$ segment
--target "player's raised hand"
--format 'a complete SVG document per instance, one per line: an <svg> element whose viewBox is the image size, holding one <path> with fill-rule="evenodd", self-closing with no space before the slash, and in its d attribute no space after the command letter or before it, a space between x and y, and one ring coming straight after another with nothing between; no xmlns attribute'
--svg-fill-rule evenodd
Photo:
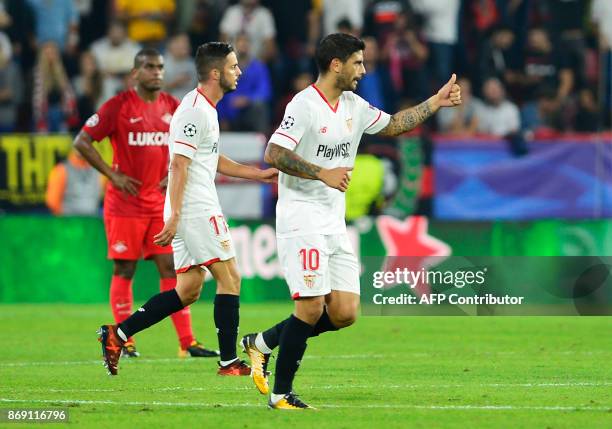
<svg viewBox="0 0 612 429"><path fill-rule="evenodd" d="M136 179L126 175L116 170L110 177L112 184L118 189L129 194L134 196L138 194L138 187L142 183Z"/></svg>
<svg viewBox="0 0 612 429"><path fill-rule="evenodd" d="M163 229L159 233L154 236L154 244L161 246L166 246L170 244L175 236L178 224L178 218L173 216L166 221Z"/></svg>
<svg viewBox="0 0 612 429"><path fill-rule="evenodd" d="M438 102L440 107L449 107L456 106L461 104L461 91L460 87L456 82L456 74L453 73L449 81L437 92L438 98Z"/></svg>
<svg viewBox="0 0 612 429"><path fill-rule="evenodd" d="M276 183L279 171L278 169L274 168L269 168L264 170L260 170L260 174L258 180L264 183Z"/></svg>
<svg viewBox="0 0 612 429"><path fill-rule="evenodd" d="M331 169L322 169L319 174L320 180L330 187L340 190L342 193L347 191L350 180L350 172L354 169L351 167L339 167Z"/></svg>

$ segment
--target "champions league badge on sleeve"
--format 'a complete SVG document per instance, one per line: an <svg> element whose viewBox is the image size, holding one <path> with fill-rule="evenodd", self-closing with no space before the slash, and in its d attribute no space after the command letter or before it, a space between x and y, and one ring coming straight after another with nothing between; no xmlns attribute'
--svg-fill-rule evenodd
<svg viewBox="0 0 612 429"><path fill-rule="evenodd" d="M188 123L184 126L183 130L184 134L188 137L192 137L196 135L197 131L196 125L192 123Z"/></svg>
<svg viewBox="0 0 612 429"><path fill-rule="evenodd" d="M286 116L281 123L280 128L284 130L287 130L291 128L295 123L295 119L291 116Z"/></svg>

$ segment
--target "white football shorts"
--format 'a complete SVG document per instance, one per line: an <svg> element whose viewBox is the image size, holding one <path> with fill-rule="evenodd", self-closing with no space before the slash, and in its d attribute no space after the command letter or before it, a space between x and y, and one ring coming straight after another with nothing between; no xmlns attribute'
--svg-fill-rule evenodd
<svg viewBox="0 0 612 429"><path fill-rule="evenodd" d="M224 261L235 257L235 251L228 225L223 216L219 214L199 218L181 219L178 225L177 232L172 242L175 269L177 273L185 272L194 266L207 267L215 262Z"/></svg>
<svg viewBox="0 0 612 429"><path fill-rule="evenodd" d="M292 299L303 297L325 296L333 290L350 292L360 295L359 262L355 255L348 235L344 233L331 235L309 235L285 238L277 238L279 258L285 278L289 287Z"/></svg>

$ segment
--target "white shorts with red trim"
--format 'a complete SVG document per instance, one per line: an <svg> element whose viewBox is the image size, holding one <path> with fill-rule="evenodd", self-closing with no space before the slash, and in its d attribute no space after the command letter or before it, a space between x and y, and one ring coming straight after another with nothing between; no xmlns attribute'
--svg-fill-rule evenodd
<svg viewBox="0 0 612 429"><path fill-rule="evenodd" d="M360 295L359 262L355 255L348 235L344 233L331 235L310 235L286 238L277 238L279 259L293 300L303 297L323 296L328 294L333 290L350 292Z"/></svg>
<svg viewBox="0 0 612 429"><path fill-rule="evenodd" d="M172 242L175 268L177 273L183 273L195 266L206 267L216 262L228 260L235 257L235 251L228 225L222 214L190 219L181 219L178 225L177 232Z"/></svg>

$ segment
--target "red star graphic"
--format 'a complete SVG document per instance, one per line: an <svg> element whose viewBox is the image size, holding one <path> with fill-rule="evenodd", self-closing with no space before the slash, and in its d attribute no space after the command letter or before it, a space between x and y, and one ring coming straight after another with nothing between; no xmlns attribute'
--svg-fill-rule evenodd
<svg viewBox="0 0 612 429"><path fill-rule="evenodd" d="M433 237L428 234L428 219L423 216L411 216L402 221L389 216L379 216L376 221L378 232L385 248L387 257L383 267L384 271L393 271L398 268L418 271L438 264L444 259L451 254L451 248L445 243ZM431 292L428 284L420 283L415 286L414 290L418 296ZM401 255L405 258L396 258Z"/></svg>

